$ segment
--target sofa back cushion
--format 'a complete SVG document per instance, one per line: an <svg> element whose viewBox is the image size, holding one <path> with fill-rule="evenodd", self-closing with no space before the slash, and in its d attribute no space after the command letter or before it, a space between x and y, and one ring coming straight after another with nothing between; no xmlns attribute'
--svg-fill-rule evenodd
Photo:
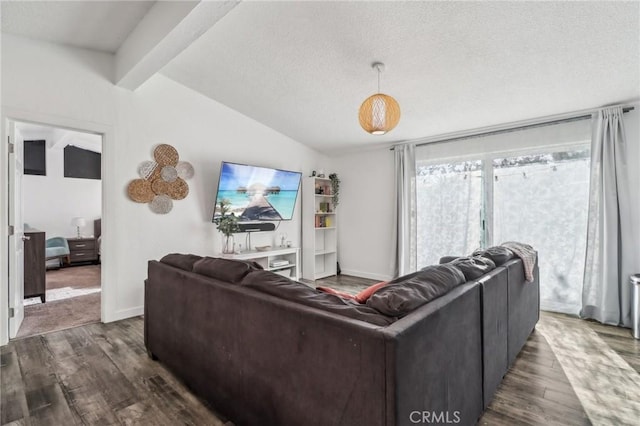
<svg viewBox="0 0 640 426"><path fill-rule="evenodd" d="M421 306L445 294L455 287L466 281L462 272L456 266L449 264L429 266L415 273L393 280L373 293L365 305L375 309L385 315L395 317L401 317Z"/></svg>
<svg viewBox="0 0 640 426"><path fill-rule="evenodd" d="M449 262L453 265L460 269L465 277L465 281L473 281L485 274L496 268L495 263L487 257L477 256L471 257L461 257Z"/></svg>
<svg viewBox="0 0 640 426"><path fill-rule="evenodd" d="M194 263L202 259L202 257L197 255L189 254L172 253L167 255L160 259L160 262L180 269L188 271L192 271Z"/></svg>
<svg viewBox="0 0 640 426"><path fill-rule="evenodd" d="M381 314L377 310L352 300L345 299L337 295L324 292L314 289L304 284L270 272L262 270L263 271L252 271L246 275L240 285L287 300L295 302L373 324L383 326L393 323L395 319Z"/></svg>
<svg viewBox="0 0 640 426"><path fill-rule="evenodd" d="M494 246L488 248L484 250L477 250L473 252L472 256L481 256L490 259L494 262L495 266L500 266L515 257L514 253L506 247L498 246Z"/></svg>
<svg viewBox="0 0 640 426"><path fill-rule="evenodd" d="M218 258L204 257L193 264L193 272L219 280L231 283L239 283L248 274L252 271L263 270L262 266L257 263L252 261L236 260Z"/></svg>

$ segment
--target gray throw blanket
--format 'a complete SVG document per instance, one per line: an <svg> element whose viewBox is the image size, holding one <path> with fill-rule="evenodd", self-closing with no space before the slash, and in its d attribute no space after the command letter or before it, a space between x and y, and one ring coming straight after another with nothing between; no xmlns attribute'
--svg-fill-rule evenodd
<svg viewBox="0 0 640 426"><path fill-rule="evenodd" d="M525 276L526 282L533 282L534 278L533 274L537 256L537 252L530 245L517 242L510 241L508 242L504 242L500 245L511 250L517 256L522 260Z"/></svg>

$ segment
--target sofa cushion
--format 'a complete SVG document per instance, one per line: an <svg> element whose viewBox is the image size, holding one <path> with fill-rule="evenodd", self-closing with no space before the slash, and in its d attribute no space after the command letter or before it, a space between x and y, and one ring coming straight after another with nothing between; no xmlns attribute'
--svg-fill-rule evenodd
<svg viewBox="0 0 640 426"><path fill-rule="evenodd" d="M348 300L333 294L325 293L307 286L307 285L267 271L250 271L242 281L240 285L287 300L366 322L376 325L385 326L393 323L395 319L384 315L372 308L352 300Z"/></svg>
<svg viewBox="0 0 640 426"><path fill-rule="evenodd" d="M394 280L371 295L366 305L388 316L401 317L421 306L445 294L455 287L466 281L462 272L456 266L449 264L429 266L415 273Z"/></svg>
<svg viewBox="0 0 640 426"><path fill-rule="evenodd" d="M226 282L233 283L239 283L250 271L263 270L262 266L255 262L242 260L235 260L219 258L204 257L193 264L193 272Z"/></svg>
<svg viewBox="0 0 640 426"><path fill-rule="evenodd" d="M514 253L506 247L499 246L495 246L482 250L477 250L473 252L472 256L481 256L492 260L496 267L502 265L515 257Z"/></svg>
<svg viewBox="0 0 640 426"><path fill-rule="evenodd" d="M454 265L460 269L464 275L466 281L470 281L474 280L496 268L495 263L487 257L477 256L471 257L462 257L452 261L451 264Z"/></svg>
<svg viewBox="0 0 640 426"><path fill-rule="evenodd" d="M160 259L160 262L164 263L177 268L188 271L192 271L194 263L203 258L197 255L189 254L172 253L167 255Z"/></svg>

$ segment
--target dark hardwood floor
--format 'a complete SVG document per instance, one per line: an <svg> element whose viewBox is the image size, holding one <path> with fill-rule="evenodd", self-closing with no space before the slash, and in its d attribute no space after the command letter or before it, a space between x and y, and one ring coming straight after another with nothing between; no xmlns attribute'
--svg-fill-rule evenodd
<svg viewBox="0 0 640 426"><path fill-rule="evenodd" d="M143 344L143 321L141 316L109 324L91 324L71 329L12 341L0 349L0 380L1 384L0 421L2 425L115 425L232 425L195 396L161 364L148 358ZM484 425L562 425L637 424L640 417L640 344L630 336L629 330L601 325L557 314L542 313L541 320L504 380L493 400L478 423ZM355 292L376 281L342 276L318 281L316 285L328 285Z"/></svg>
<svg viewBox="0 0 640 426"><path fill-rule="evenodd" d="M1 349L1 423L16 425L195 425L225 425L220 417L195 396L159 363L148 358L143 341L143 321L141 316L109 324L91 324L61 331L12 341Z"/></svg>

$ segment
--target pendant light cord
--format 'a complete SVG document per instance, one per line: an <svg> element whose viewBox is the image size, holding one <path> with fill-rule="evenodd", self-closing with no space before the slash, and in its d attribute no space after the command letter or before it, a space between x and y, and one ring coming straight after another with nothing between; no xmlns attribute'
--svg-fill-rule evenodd
<svg viewBox="0 0 640 426"><path fill-rule="evenodd" d="M377 68L378 76L378 88L377 92L380 93L380 66L375 67Z"/></svg>

